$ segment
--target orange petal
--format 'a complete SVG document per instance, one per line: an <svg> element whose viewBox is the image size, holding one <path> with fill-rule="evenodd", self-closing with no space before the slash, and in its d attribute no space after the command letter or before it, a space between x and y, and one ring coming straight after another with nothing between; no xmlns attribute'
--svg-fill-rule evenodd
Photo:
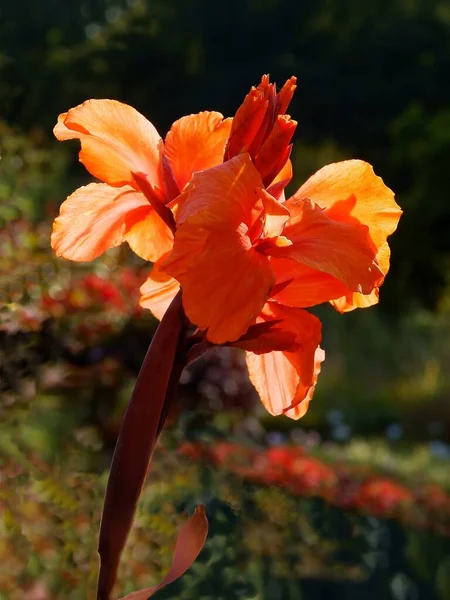
<svg viewBox="0 0 450 600"><path fill-rule="evenodd" d="M126 219L131 217L134 211L149 207L148 202L142 194L127 186L118 189L105 184L92 183L75 191L61 206L59 215L54 221L51 242L52 247L56 254L75 261L89 261L94 259L110 248L118 245L124 241L124 235L126 228Z"/></svg>
<svg viewBox="0 0 450 600"><path fill-rule="evenodd" d="M176 233L173 252L163 264L163 269L180 282L183 292L183 301L187 315L200 329L208 329L208 340L218 344L237 340L260 313L274 280L267 257L253 249L248 231L260 218L263 204L256 191L261 185L261 180L248 155L242 154L216 167L195 174L187 191L181 196L177 214L177 221L182 223Z"/></svg>
<svg viewBox="0 0 450 600"><path fill-rule="evenodd" d="M296 84L297 78L293 76L289 79L288 79L280 90L277 95L278 110L278 114L282 114L285 113L291 101L297 86Z"/></svg>
<svg viewBox="0 0 450 600"><path fill-rule="evenodd" d="M303 417L306 413L309 407L309 404L313 397L318 376L321 370L321 364L325 359L325 352L319 347L317 347L315 355L315 360L314 379L313 384L310 388L305 398L298 404L284 413L288 417L292 419L297 420Z"/></svg>
<svg viewBox="0 0 450 600"><path fill-rule="evenodd" d="M260 150L264 141L270 133L277 117L277 100L276 87L275 83L269 84L269 75L264 75L257 89L263 94L266 102L266 109L264 118L260 127L257 133L253 139L248 150L253 160Z"/></svg>
<svg viewBox="0 0 450 600"><path fill-rule="evenodd" d="M289 183L292 179L293 175L293 171L292 164L291 160L289 159L271 184L267 191L274 197L279 201L283 202L285 201L284 190Z"/></svg>
<svg viewBox="0 0 450 600"><path fill-rule="evenodd" d="M284 227L290 216L290 212L285 205L277 200L262 187L258 191L262 201L264 209L264 224L262 233L264 238L276 238L282 234Z"/></svg>
<svg viewBox="0 0 450 600"><path fill-rule="evenodd" d="M338 279L350 289L362 293L370 293L383 274L376 262L376 249L369 235L367 226L357 223L351 223L336 221L330 218L325 211L308 199L304 200L291 198L284 203L291 213L291 217L282 233L293 242L293 246L281 251L277 256L295 259L311 268L327 273Z"/></svg>
<svg viewBox="0 0 450 600"><path fill-rule="evenodd" d="M266 409L273 415L280 415L294 407L304 400L317 378L315 374L315 354L321 339L321 322L313 315L301 309L282 306L274 302L267 302L261 315L262 320L279 319L284 320L276 325L277 329L294 332L296 336L296 348L293 352L283 351L274 351L259 355L252 352L247 352L247 363L251 381L257 390Z"/></svg>
<svg viewBox="0 0 450 600"><path fill-rule="evenodd" d="M333 306L338 312L343 313L352 311L358 308L367 308L376 304L379 302L379 287L375 287L371 293L366 295L353 292L348 290L347 294L331 301L330 301Z"/></svg>
<svg viewBox="0 0 450 600"><path fill-rule="evenodd" d="M289 306L305 308L317 305L338 298L347 292L348 288L337 279L327 273L312 269L303 264L291 259L282 259L271 257L270 263L276 277L276 284L287 283L276 295L272 295L271 298L278 303Z"/></svg>
<svg viewBox="0 0 450 600"><path fill-rule="evenodd" d="M135 185L131 172L145 173L153 186L163 189L161 178L161 164L162 141L155 127L142 115L132 107L114 100L89 100L61 115L54 129L55 136L60 140L79 138L81 142L80 160L92 175L112 186Z"/></svg>
<svg viewBox="0 0 450 600"><path fill-rule="evenodd" d="M366 308L374 305L379 302L379 288L382 284L384 280L383 278L368 296L350 291L350 290L346 289L342 296L331 301L331 303L335 309L342 313L349 312L357 308ZM388 244L384 243L378 251L377 256L378 263L385 277L388 272L390 260L390 250Z"/></svg>
<svg viewBox="0 0 450 600"><path fill-rule="evenodd" d="M161 320L167 309L178 291L180 286L178 282L161 270L161 263L165 260L165 256L153 265L152 270L148 278L143 284L140 289L141 297L139 303L143 308L149 309L156 318Z"/></svg>
<svg viewBox="0 0 450 600"><path fill-rule="evenodd" d="M166 224L151 206L147 204L127 215L126 220L126 231L124 234L124 238L136 254L145 260L153 262L157 261L162 255L170 251L173 245L173 233Z"/></svg>
<svg viewBox="0 0 450 600"><path fill-rule="evenodd" d="M64 123L68 113L66 112L59 115L58 118L57 123L54 128L53 132L55 136L59 141L63 141L80 138L80 132L72 130L66 127Z"/></svg>
<svg viewBox="0 0 450 600"><path fill-rule="evenodd" d="M195 216L201 211L205 211L203 219L205 224L221 224L225 221L236 226L245 223L250 229L259 218L263 209L263 205L256 190L263 187L262 181L248 154L243 153L222 164L202 172L198 172L193 175L191 182L184 193L179 196L176 201L176 219L177 225L182 225L187 218Z"/></svg>
<svg viewBox="0 0 450 600"><path fill-rule="evenodd" d="M279 115L276 120L273 127L256 157L255 161L255 165L266 185L270 184L280 172L288 160L290 152L289 146L297 125L297 122L293 120L287 115Z"/></svg>
<svg viewBox="0 0 450 600"><path fill-rule="evenodd" d="M273 87L269 82L268 76L263 76L261 82L256 89L252 86L244 101L237 111L233 120L230 135L225 153L225 160L228 160L243 152L248 152L252 143L259 132L265 118L269 102L267 98Z"/></svg>
<svg viewBox="0 0 450 600"><path fill-rule="evenodd" d="M369 227L370 236L377 247L384 243L387 237L395 231L402 212L394 199L394 193L383 182L381 178L375 175L372 166L362 160L349 160L325 166L310 178L296 193L292 198L297 199L308 198L327 210L333 219L347 222L350 216Z"/></svg>
<svg viewBox="0 0 450 600"><path fill-rule="evenodd" d="M161 583L157 585L131 593L120 600L146 600L164 586L168 585L183 575L188 570L199 554L205 543L208 531L208 522L203 505L197 507L194 513L183 526L179 533L176 544L172 563L166 575Z"/></svg>
<svg viewBox="0 0 450 600"><path fill-rule="evenodd" d="M189 218L176 233L173 252L163 264L164 270L180 282L183 293L183 302L188 318L201 329L207 329L207 340L217 344L235 341L246 331L259 313L266 300L274 280L267 257L254 250L245 231L235 230L217 224L213 227L204 225L200 216Z"/></svg>
<svg viewBox="0 0 450 600"><path fill-rule="evenodd" d="M198 114L186 116L175 122L166 136L165 145L165 155L168 159L180 190L182 190L194 172L203 170L217 165L223 162L225 145L231 129L232 119L224 119L222 113L205 111Z"/></svg>

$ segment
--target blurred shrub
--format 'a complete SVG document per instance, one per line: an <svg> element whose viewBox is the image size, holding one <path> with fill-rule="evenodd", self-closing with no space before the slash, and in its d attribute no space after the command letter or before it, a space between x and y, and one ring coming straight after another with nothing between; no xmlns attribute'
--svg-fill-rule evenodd
<svg viewBox="0 0 450 600"><path fill-rule="evenodd" d="M441 600L442 590L448 591L444 564L450 548L447 514L450 497L437 488L413 492L391 480L361 473L340 463L325 465L299 447L250 448L234 443L184 445L177 450L179 433L168 431L156 454L119 575L119 586L121 593L156 582L168 566L176 529L197 503L205 503L210 521L210 533L204 550L188 575L160 594L161 598L203 599L274 598L295 600L303 594L324 594L326 590L339 598L401 598L395 591L399 581L432 599ZM3 436L0 443L1 491L0 597L10 600L32 597L33 590L40 589L45 600L83 600L94 592L97 567L96 534L106 479L102 468L93 470L92 458L101 448L93 437L67 434L57 455L48 455L39 438L40 428L31 426ZM424 522L425 513L433 517Z"/></svg>
<svg viewBox="0 0 450 600"><path fill-rule="evenodd" d="M0 117L0 138L1 142L0 183L0 219L2 234L4 226L9 222L24 218L33 222L44 219L55 213L64 193L69 191L73 179L68 172L69 161L66 147L55 150L56 143L52 146L48 144L48 137L37 127L26 133L22 132L16 128L9 127Z"/></svg>
<svg viewBox="0 0 450 600"><path fill-rule="evenodd" d="M2 295L0 299L0 387L6 392L15 389L23 396L26 386L48 387L86 388L100 382L117 397L119 379L129 383L139 367L157 322L149 312L138 308L139 287L146 277L149 268L124 247L110 251L92 264L78 264L56 258L49 247L50 227L44 222L34 225L25 219L12 219L0 232L0 254L3 268L0 272ZM259 409L265 427L277 429L315 428L324 437L344 441L355 435L386 435L393 443L412 438L431 443L436 451L444 455L450 451L446 444L450 439L450 405L445 401L450 392L447 366L450 360L450 322L449 304L446 294L434 314L421 308L395 322L382 318L379 308L339 315L329 306L319 307L319 314L324 323L323 342L327 355L314 400L305 418L299 423L282 418L273 419ZM217 349L183 375L183 388L188 398L187 405L200 408L202 402L218 410L225 405L245 410L260 405L246 374L241 355L228 349Z"/></svg>

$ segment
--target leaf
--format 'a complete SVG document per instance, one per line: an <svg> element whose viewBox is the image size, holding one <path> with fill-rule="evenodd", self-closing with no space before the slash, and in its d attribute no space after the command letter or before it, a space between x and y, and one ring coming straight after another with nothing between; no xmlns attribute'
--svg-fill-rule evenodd
<svg viewBox="0 0 450 600"><path fill-rule="evenodd" d="M187 571L196 559L202 549L206 539L208 531L208 521L205 512L205 507L202 505L197 507L194 513L181 529L178 536L175 548L173 561L166 575L161 583L152 587L133 592L119 600L146 600L152 596L155 592L179 578Z"/></svg>

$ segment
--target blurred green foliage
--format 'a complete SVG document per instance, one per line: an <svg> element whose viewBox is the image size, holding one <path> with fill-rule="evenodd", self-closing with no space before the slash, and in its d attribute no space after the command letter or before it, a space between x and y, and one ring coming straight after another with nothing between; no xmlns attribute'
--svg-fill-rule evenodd
<svg viewBox="0 0 450 600"><path fill-rule="evenodd" d="M120 571L118 593L124 593L159 581L170 560L170 552L177 528L198 503L205 503L210 523L208 541L198 560L183 579L159 593L159 597L208 600L221 599L296 600L300 598L353 598L401 600L405 589L432 600L445 600L449 591L445 565L450 551L450 538L422 527L401 527L397 522L363 512L357 513L337 508L324 499L318 499L315 484L299 496L291 495L280 479L269 484L247 482L232 475L224 463L220 468L179 448L180 431L170 429L164 436L155 457ZM51 436L40 425L49 410L57 413L66 401L54 395L36 397L30 415L17 424L10 420L0 440L1 508L0 531L0 599L83 600L91 597L95 586L98 559L95 552L96 536L106 480L104 468L105 449L95 431L75 422L69 427L60 423ZM205 435L205 427L195 429L196 440L211 439L212 431L232 438L232 431L219 425L219 420L210 414L210 432ZM253 443L254 458L259 461L264 449ZM234 446L233 460L239 462L239 443ZM436 526L447 518L436 511ZM434 460L429 454L424 468L433 464ZM56 429L59 447L47 445L54 442ZM342 455L335 465L342 469ZM398 511L397 520L402 521L402 513Z"/></svg>

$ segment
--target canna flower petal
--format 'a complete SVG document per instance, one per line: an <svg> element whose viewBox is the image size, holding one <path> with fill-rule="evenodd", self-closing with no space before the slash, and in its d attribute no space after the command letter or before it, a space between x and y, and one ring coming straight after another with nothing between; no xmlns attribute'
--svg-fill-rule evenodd
<svg viewBox="0 0 450 600"><path fill-rule="evenodd" d="M263 209L263 204L259 193L263 186L260 175L253 165L249 155L244 153L222 164L202 172L194 173L190 184L182 194L176 199L176 222L179 227L189 218L202 212L206 228L213 223L221 225L226 223L235 228L244 223L250 228L259 220Z"/></svg>
<svg viewBox="0 0 450 600"><path fill-rule="evenodd" d="M167 274L161 269L161 264L165 259L167 254L153 265L152 270L147 280L142 285L140 289L141 297L139 303L141 307L149 309L156 318L161 320L167 309L178 292L180 287L180 283Z"/></svg>
<svg viewBox="0 0 450 600"><path fill-rule="evenodd" d="M279 257L292 258L311 268L327 273L338 279L351 290L366 294L370 293L383 276L382 272L376 262L376 249L369 235L368 227L357 222L337 221L329 217L325 211L309 199L302 200L292 197L283 204L290 210L291 216L282 234L292 241L293 245L282 250L278 253Z"/></svg>
<svg viewBox="0 0 450 600"><path fill-rule="evenodd" d="M256 190L262 201L264 213L262 228L262 232L261 232L265 239L275 238L282 235L286 222L290 219L290 213L284 204L277 200L263 188Z"/></svg>
<svg viewBox="0 0 450 600"><path fill-rule="evenodd" d="M293 97L295 91L297 87L296 83L298 79L293 76L289 79L288 79L280 90L277 95L277 111L279 115L285 113Z"/></svg>
<svg viewBox="0 0 450 600"><path fill-rule="evenodd" d="M308 198L326 210L328 215L335 220L344 222L357 221L368 226L370 237L378 249L396 229L402 212L394 199L394 193L385 185L380 177L376 176L371 165L361 160L349 160L325 166L312 176L293 196L293 200Z"/></svg>
<svg viewBox="0 0 450 600"><path fill-rule="evenodd" d="M306 413L309 407L309 404L313 397L317 380L321 370L321 364L325 359L325 353L322 348L318 347L316 350L315 357L314 378L313 383L304 399L298 404L284 413L288 417L292 419L297 420L303 417Z"/></svg>
<svg viewBox="0 0 450 600"><path fill-rule="evenodd" d="M373 290L370 294L366 295L353 292L347 289L341 297L331 300L331 304L341 313L348 312L356 309L357 308L366 308L374 305L379 302L379 288L384 281L384 277ZM379 249L377 255L377 261L385 277L387 274L389 269L390 257L390 250L388 244L384 243Z"/></svg>
<svg viewBox="0 0 450 600"><path fill-rule="evenodd" d="M186 313L190 320L201 329L207 329L207 339L218 344L237 340L248 328L262 309L275 279L266 256L253 248L249 233L253 226L258 224L263 208L263 203L257 191L262 182L248 155L242 154L219 166L194 175L191 184L179 200L177 222L181 224L176 233L173 251L162 265L164 271L179 281L183 291L183 302Z"/></svg>
<svg viewBox="0 0 450 600"><path fill-rule="evenodd" d="M260 150L255 160L255 165L266 185L272 184L272 182L286 164L289 158L291 151L291 147L290 143L296 128L297 122L293 120L287 115L279 115L276 120L270 133L262 145Z"/></svg>
<svg viewBox="0 0 450 600"><path fill-rule="evenodd" d="M367 308L376 304L379 302L379 288L377 285L370 294L362 294L348 290L346 295L342 296L341 297L330 301L330 302L336 310L342 314L346 312L349 312L358 308Z"/></svg>
<svg viewBox="0 0 450 600"><path fill-rule="evenodd" d="M236 341L248 328L259 313L267 298L269 291L275 280L267 257L254 250L244 229L231 231L223 226L211 224L206 228L203 220L193 216L177 231L173 252L162 265L164 271L176 279L181 285L183 292L183 303L187 316L198 328L207 330L207 340L219 344Z"/></svg>
<svg viewBox="0 0 450 600"><path fill-rule="evenodd" d="M270 263L276 277L276 284L284 284L278 292L270 297L271 299L283 305L304 308L310 307L339 298L345 294L351 293L345 285L340 281L327 273L313 269L295 260L271 257Z"/></svg>
<svg viewBox="0 0 450 600"><path fill-rule="evenodd" d="M225 159L227 160L234 157L240 153L249 152L252 144L260 131L267 115L269 103L269 97L272 93L273 85L269 83L269 77L264 75L260 83L256 88L253 86L236 113L233 122L225 154ZM262 132L264 134L267 128L266 126Z"/></svg>
<svg viewBox="0 0 450 600"><path fill-rule="evenodd" d="M79 159L93 176L115 187L127 185L137 187L131 172L145 173L151 185L155 188L163 189L161 162L163 143L155 127L142 115L132 107L114 100L95 100L89 100L61 115L54 129L54 133L58 140L80 139L81 145Z"/></svg>
<svg viewBox="0 0 450 600"><path fill-rule="evenodd" d="M250 326L246 333L234 342L227 345L250 351L256 354L262 354L276 350L287 351L291 351L296 345L296 333L285 329L277 327L279 323L282 323L283 319L274 319L276 320L264 321L260 321Z"/></svg>
<svg viewBox="0 0 450 600"><path fill-rule="evenodd" d="M293 171L292 164L291 160L289 159L273 181L267 190L271 195L281 202L285 202L285 196L284 192L285 188L289 183L292 179L293 175Z"/></svg>
<svg viewBox="0 0 450 600"><path fill-rule="evenodd" d="M205 111L197 114L187 116L180 119L173 124L165 139L165 155L171 165L172 171L181 192L191 178L193 173L218 165L223 161L225 146L230 133L232 122L231 118L225 119L221 113Z"/></svg>
<svg viewBox="0 0 450 600"><path fill-rule="evenodd" d="M139 208L126 215L126 230L124 234L124 240L127 241L133 252L145 260L154 262L172 249L174 236L170 229L149 203Z"/></svg>
<svg viewBox="0 0 450 600"><path fill-rule="evenodd" d="M225 161L241 153L248 152L261 175L265 186L270 185L287 163L291 150L291 140L297 124L289 115L284 114L293 96L296 86L296 77L291 77L277 95L275 83L270 83L269 75L264 75L256 88L253 86L235 115L225 153Z"/></svg>
<svg viewBox="0 0 450 600"><path fill-rule="evenodd" d="M253 352L247 352L246 358L250 379L258 392L265 407L272 415L279 415L288 412L298 405L308 397L308 393L317 381L316 354L321 338L321 324L317 317L301 309L286 307L273 302L268 302L261 313L259 319L269 321L273 319L282 321L276 324L276 328L282 331L294 332L296 336L292 351L282 351L276 350L263 354L257 354ZM250 350L247 342L246 349Z"/></svg>
<svg viewBox="0 0 450 600"><path fill-rule="evenodd" d="M141 193L128 186L120 188L114 188L102 183L92 183L77 190L62 203L60 210L60 215L54 220L51 242L52 247L56 254L75 261L91 261L109 249L123 243L126 231L126 221L131 221L136 211L148 210L150 208L147 200Z"/></svg>

